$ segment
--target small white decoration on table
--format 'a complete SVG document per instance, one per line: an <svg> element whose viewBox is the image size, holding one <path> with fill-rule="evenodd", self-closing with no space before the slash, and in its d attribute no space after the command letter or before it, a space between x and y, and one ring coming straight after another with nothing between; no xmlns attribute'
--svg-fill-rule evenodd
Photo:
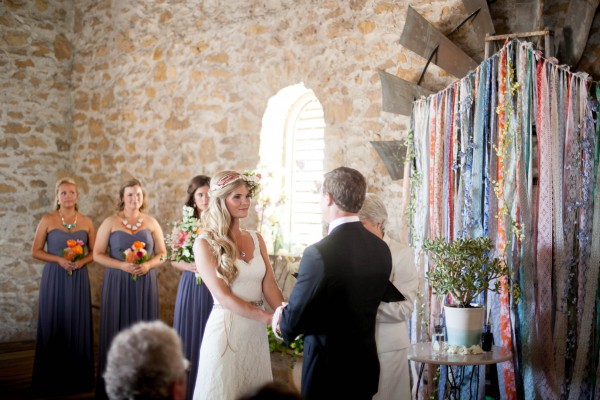
<svg viewBox="0 0 600 400"><path fill-rule="evenodd" d="M460 345L446 345L444 350L447 354L454 355L468 355L483 354L483 351L479 345L475 345L468 347Z"/></svg>

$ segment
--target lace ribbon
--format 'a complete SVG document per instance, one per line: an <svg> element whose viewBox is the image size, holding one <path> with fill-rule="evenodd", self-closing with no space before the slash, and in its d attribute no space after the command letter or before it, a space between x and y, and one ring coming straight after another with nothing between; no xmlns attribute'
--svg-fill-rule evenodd
<svg viewBox="0 0 600 400"><path fill-rule="evenodd" d="M233 324L233 319L234 313L224 307L219 303L213 303L213 309L219 309L227 311L228 318L223 321L224 325L224 329L226 340L226 344L224 349L221 355L223 358L228 348L233 352L236 350L231 347L230 337L232 324ZM256 307L263 307L263 300L259 300L257 301L249 301L248 303Z"/></svg>
<svg viewBox="0 0 600 400"><path fill-rule="evenodd" d="M537 223L536 261L538 290L538 296L536 304L537 330L537 342L539 346L538 357L534 366L536 388L543 398L554 398L554 361L551 330L552 294L552 257L553 207L551 173L552 169L551 160L552 138L550 130L550 110L548 62L544 60L538 60L538 116L537 120L538 144L539 185Z"/></svg>

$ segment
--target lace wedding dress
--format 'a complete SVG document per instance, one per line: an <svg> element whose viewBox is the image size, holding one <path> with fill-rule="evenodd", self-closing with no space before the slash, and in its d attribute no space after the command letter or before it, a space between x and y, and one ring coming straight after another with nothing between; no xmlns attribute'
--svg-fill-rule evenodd
<svg viewBox="0 0 600 400"><path fill-rule="evenodd" d="M200 351L200 359L193 400L217 399L233 400L266 383L273 381L266 325L261 322L240 316L222 307L215 298L214 306L206 325ZM239 272L231 287L232 292L240 298L256 305L262 304L262 281L267 269L261 256L256 232L249 232L254 242L253 258L248 262L239 259L235 262ZM204 237L200 235L199 240Z"/></svg>

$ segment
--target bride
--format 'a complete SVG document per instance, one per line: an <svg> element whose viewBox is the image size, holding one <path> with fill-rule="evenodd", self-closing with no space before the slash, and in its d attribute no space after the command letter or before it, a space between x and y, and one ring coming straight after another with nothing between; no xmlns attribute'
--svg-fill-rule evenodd
<svg viewBox="0 0 600 400"><path fill-rule="evenodd" d="M248 215L251 199L258 187L258 178L254 175L245 175L232 171L222 171L212 178L209 192L210 200L208 208L202 215L203 230L193 246L196 268L213 296L214 305L206 326L200 352L200 358L194 395L194 399L236 399L251 390L273 380L272 374L266 325L270 323L273 313L265 310L263 306L263 296L273 310L283 303L283 296L277 284L268 258L264 241L258 233L240 229L240 219Z"/></svg>

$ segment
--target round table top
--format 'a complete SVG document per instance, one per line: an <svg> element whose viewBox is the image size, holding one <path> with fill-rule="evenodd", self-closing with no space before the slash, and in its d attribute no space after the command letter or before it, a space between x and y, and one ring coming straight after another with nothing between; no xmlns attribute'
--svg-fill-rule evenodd
<svg viewBox="0 0 600 400"><path fill-rule="evenodd" d="M408 359L417 362L421 362L430 364L445 365L455 365L459 366L468 365L477 365L496 364L513 359L511 351L499 346L493 346L491 351L480 354L461 355L455 354L444 354L433 356L431 353L431 342L420 342L409 346Z"/></svg>

